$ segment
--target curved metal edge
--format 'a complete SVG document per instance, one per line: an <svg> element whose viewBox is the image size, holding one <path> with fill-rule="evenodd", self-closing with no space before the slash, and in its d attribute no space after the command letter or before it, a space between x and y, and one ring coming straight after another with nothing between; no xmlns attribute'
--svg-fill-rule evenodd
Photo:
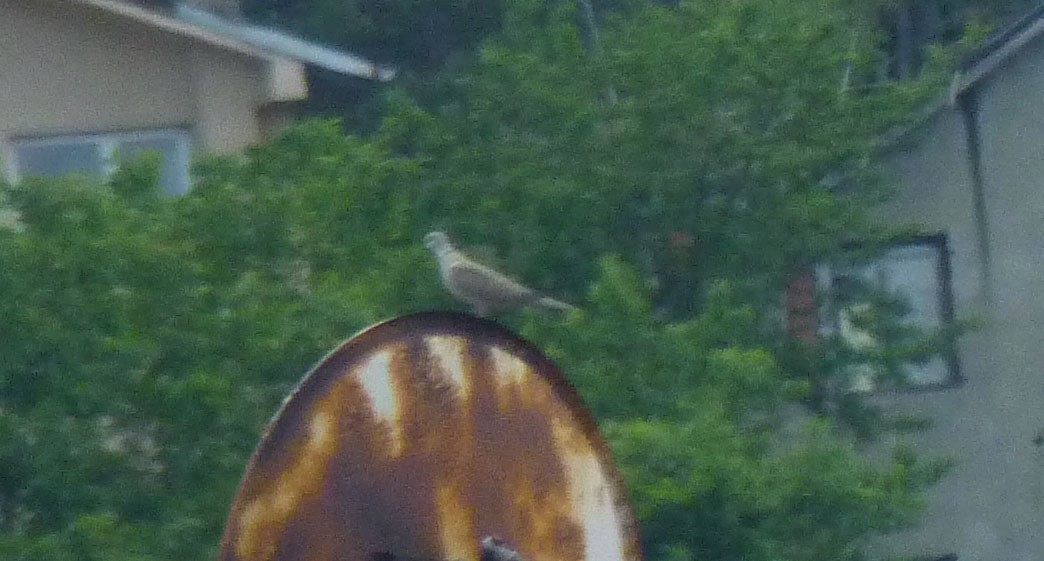
<svg viewBox="0 0 1044 561"><path fill-rule="evenodd" d="M259 442L247 465L230 508L219 551L227 551L232 537L231 518L240 501L244 484L256 465L260 462L269 441L274 438L281 418L296 402L336 381L336 377L352 367L370 349L378 348L391 341L421 336L440 335L459 336L504 348L533 366L536 371L549 382L556 396L564 402L572 412L586 436L596 451L602 468L614 487L616 510L623 517L622 523L632 543L626 544L634 554L633 561L644 561L640 528L625 480L613 460L612 450L602 436L595 419L578 392L554 362L530 342L520 337L498 322L464 313L440 311L426 311L390 319L362 329L326 355L302 377L298 384L283 401L262 432Z"/></svg>

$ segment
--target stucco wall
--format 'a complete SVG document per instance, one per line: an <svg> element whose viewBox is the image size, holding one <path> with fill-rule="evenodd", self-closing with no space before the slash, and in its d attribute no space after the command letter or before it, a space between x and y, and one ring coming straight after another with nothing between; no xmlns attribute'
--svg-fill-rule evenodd
<svg viewBox="0 0 1044 561"><path fill-rule="evenodd" d="M998 529L998 538L1007 545L1000 550L1004 557L1015 561L1044 559L1044 448L1032 442L1044 427L1044 109L1039 101L1044 88L1044 37L1037 37L1006 65L983 80L978 94L985 202L988 219L992 286L990 323L997 376L988 410L982 414L1003 427L1004 453L997 461L999 468L988 475L1006 479L1009 488L998 509L1007 523Z"/></svg>
<svg viewBox="0 0 1044 561"><path fill-rule="evenodd" d="M233 151L259 139L257 109L263 96L267 69L261 61L157 30L82 5L14 0L0 0L0 138L133 130L142 128L185 127L192 132L200 148L219 151Z"/></svg>
<svg viewBox="0 0 1044 561"><path fill-rule="evenodd" d="M943 108L886 160L901 188L897 199L881 213L883 221L923 223L925 230L947 232L951 245L955 304L958 317L978 319L985 327L961 340L959 354L964 385L947 390L880 397L881 403L896 410L926 414L935 425L922 435L893 439L914 444L920 452L951 457L957 464L954 472L933 492L923 527L890 540L887 548L896 554L921 555L956 553L961 561L1038 561L1044 558L1044 448L1033 442L1044 426L1044 108L1039 99L1044 87L1044 41L1038 39L1025 47L1017 56L977 85L979 141L986 226L977 220L965 122L959 107ZM987 256L978 249L985 237Z"/></svg>

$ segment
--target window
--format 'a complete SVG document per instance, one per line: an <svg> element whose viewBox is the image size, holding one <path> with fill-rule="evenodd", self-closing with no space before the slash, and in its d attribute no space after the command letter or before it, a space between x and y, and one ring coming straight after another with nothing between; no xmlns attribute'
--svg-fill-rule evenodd
<svg viewBox="0 0 1044 561"><path fill-rule="evenodd" d="M818 344L829 338L839 342L844 351L852 355L846 369L848 391L867 392L880 390L890 385L909 388L928 388L949 386L960 381L956 356L952 353L928 355L922 359L888 363L886 349L901 347L914 356L922 349L923 337L951 333L954 323L948 247L945 235L939 234L919 238L890 248L871 263L861 266L844 268L820 266L797 275L791 283L786 296L788 329L793 339L809 344ZM896 315L894 321L878 311L890 306Z"/></svg>
<svg viewBox="0 0 1044 561"><path fill-rule="evenodd" d="M130 161L149 151L155 151L162 155L160 186L168 195L177 196L187 193L189 186L190 143L187 131L173 129L121 133L47 137L16 140L11 143L10 159L12 176L14 180L29 176L56 177L72 173L78 173L101 179L108 177L122 162Z"/></svg>
<svg viewBox="0 0 1044 561"><path fill-rule="evenodd" d="M831 270L822 266L817 272L817 285L829 286L835 304L821 328L826 335L835 335L850 349L858 353L873 353L882 347L881 334L865 327L875 319L867 316L874 313L873 302L878 298L894 303L901 309L897 319L897 329L929 335L949 332L953 325L953 313L948 246L944 234L921 237L910 242L893 246L872 263L843 270ZM951 353L931 356L925 360L903 362L899 368L904 386L917 388L944 387L959 381L956 357ZM850 366L851 390L865 392L880 389L883 366L869 362Z"/></svg>

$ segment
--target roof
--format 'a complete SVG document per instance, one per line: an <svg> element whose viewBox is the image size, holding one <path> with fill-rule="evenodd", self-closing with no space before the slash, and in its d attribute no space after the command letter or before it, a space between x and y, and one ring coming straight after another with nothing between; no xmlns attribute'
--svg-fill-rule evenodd
<svg viewBox="0 0 1044 561"><path fill-rule="evenodd" d="M954 72L948 97L941 95L930 101L917 113L911 121L887 131L876 140L875 144L879 150L884 151L897 147L901 139L917 130L940 112L955 106L963 94L1018 53L1027 44L1044 33L1044 2L990 37L984 46L964 58ZM843 179L830 178L829 183L839 184Z"/></svg>
<svg viewBox="0 0 1044 561"><path fill-rule="evenodd" d="M391 80L396 74L394 69L382 66L356 55L333 49L304 40L284 32L247 23L226 20L212 15L204 11L180 5L171 13L162 13L133 4L117 0L65 0L107 12L126 19L234 52L274 63L290 61L321 68L346 75L381 81Z"/></svg>
<svg viewBox="0 0 1044 561"><path fill-rule="evenodd" d="M956 71L951 89L951 100L955 99L962 93L973 86L980 80L1001 66L1017 53L1027 44L1044 33L1044 5L1043 3L991 37L984 46L966 58Z"/></svg>
<svg viewBox="0 0 1044 561"><path fill-rule="evenodd" d="M208 12L182 4L175 9L175 16L181 21L209 31L227 38L242 42L259 49L290 58L317 67L343 74L383 81L391 80L396 74L394 69L381 66L362 57L316 44L277 30L241 22L230 21L213 15Z"/></svg>

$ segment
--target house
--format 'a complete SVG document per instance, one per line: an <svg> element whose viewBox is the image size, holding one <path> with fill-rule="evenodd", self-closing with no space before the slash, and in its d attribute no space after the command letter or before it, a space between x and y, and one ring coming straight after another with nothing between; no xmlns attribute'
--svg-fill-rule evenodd
<svg viewBox="0 0 1044 561"><path fill-rule="evenodd" d="M51 176L74 172L104 177L121 160L146 150L160 151L164 157L160 184L169 194L183 194L189 187L189 158L194 150L229 154L266 138L292 118L296 106L309 97L309 71L315 68L363 80L388 81L395 72L351 54L339 52L239 20L221 18L189 5L108 0L0 0L0 158L6 178L14 182L27 175Z"/></svg>
<svg viewBox="0 0 1044 561"><path fill-rule="evenodd" d="M899 292L908 292L923 318L945 318L947 306L959 318L971 318L982 326L961 338L951 367L910 377L915 390L883 393L873 398L891 410L928 416L933 425L921 434L895 436L892 443L906 442L921 453L952 458L956 462L953 471L931 492L924 524L887 542L888 553L926 559L959 559L963 561L1038 561L1044 558L1044 103L1044 8L1037 9L1001 34L955 73L950 102L941 104L886 154L884 161L900 190L879 216L889 224L920 224L926 237L887 255L880 277Z"/></svg>

